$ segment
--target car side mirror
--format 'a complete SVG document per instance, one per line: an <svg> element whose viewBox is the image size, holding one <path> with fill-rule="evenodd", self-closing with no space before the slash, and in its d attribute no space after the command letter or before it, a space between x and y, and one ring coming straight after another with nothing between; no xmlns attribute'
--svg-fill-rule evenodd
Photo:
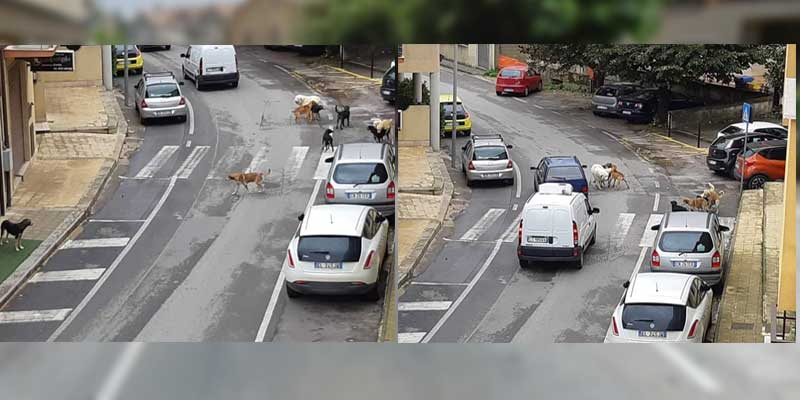
<svg viewBox="0 0 800 400"><path fill-rule="evenodd" d="M386 221L386 217L381 214L378 214L376 218L376 220L378 223L382 223L382 222Z"/></svg>
<svg viewBox="0 0 800 400"><path fill-rule="evenodd" d="M730 231L730 228L726 226L720 226L719 229L720 232L726 232Z"/></svg>
<svg viewBox="0 0 800 400"><path fill-rule="evenodd" d="M659 225L655 225L651 226L651 228L650 229L654 231L658 231L660 228L660 223Z"/></svg>
<svg viewBox="0 0 800 400"><path fill-rule="evenodd" d="M530 167L531 170L538 170L538 167L532 167L534 166Z"/></svg>
<svg viewBox="0 0 800 400"><path fill-rule="evenodd" d="M334 157L329 157L327 158L326 158L324 162L327 163L331 163L333 161Z"/></svg>
<svg viewBox="0 0 800 400"><path fill-rule="evenodd" d="M303 220L305 215L303 214L301 214L298 216L298 220L302 222Z"/></svg>
<svg viewBox="0 0 800 400"><path fill-rule="evenodd" d="M600 213L600 209L595 207L596 208L592 208L592 214L598 214Z"/></svg>
<svg viewBox="0 0 800 400"><path fill-rule="evenodd" d="M581 167L585 169L586 167L587 169L587 165L581 165Z"/></svg>
<svg viewBox="0 0 800 400"><path fill-rule="evenodd" d="M462 150L466 150L467 146L465 144L463 147L462 145Z"/></svg>
<svg viewBox="0 0 800 400"><path fill-rule="evenodd" d="M181 53L180 56L181 58L185 58L187 57L185 53Z"/></svg>
<svg viewBox="0 0 800 400"><path fill-rule="evenodd" d="M511 144L507 145L506 144L507 149L513 149L513 145L509 145Z"/></svg>
<svg viewBox="0 0 800 400"><path fill-rule="evenodd" d="M624 282L622 286L623 286L623 288L627 289L629 287L630 283L630 281L625 281L627 282Z"/></svg>
<svg viewBox="0 0 800 400"><path fill-rule="evenodd" d="M707 284L705 282L701 284L700 289L705 292L706 291L708 291L711 287Z"/></svg>
<svg viewBox="0 0 800 400"><path fill-rule="evenodd" d="M182 86L186 83L184 81L182 81L178 82L178 84Z"/></svg>

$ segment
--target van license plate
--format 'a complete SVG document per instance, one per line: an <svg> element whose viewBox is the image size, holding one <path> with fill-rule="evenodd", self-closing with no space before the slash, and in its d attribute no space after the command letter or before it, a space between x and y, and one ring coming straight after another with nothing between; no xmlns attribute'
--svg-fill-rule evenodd
<svg viewBox="0 0 800 400"><path fill-rule="evenodd" d="M548 239L547 237L533 236L528 236L528 242L531 243L548 243Z"/></svg>
<svg viewBox="0 0 800 400"><path fill-rule="evenodd" d="M371 200L372 198L372 194L367 192L357 192L355 193L347 193L347 197L348 199L357 200Z"/></svg>
<svg viewBox="0 0 800 400"><path fill-rule="evenodd" d="M342 269L342 263L330 262L316 262L315 264L315 268L318 269Z"/></svg>
<svg viewBox="0 0 800 400"><path fill-rule="evenodd" d="M224 69L221 67L214 67L212 68L207 68L206 71L209 72L220 72Z"/></svg>
<svg viewBox="0 0 800 400"><path fill-rule="evenodd" d="M597 106L598 109L606 110L608 108L605 106Z"/></svg>
<svg viewBox="0 0 800 400"><path fill-rule="evenodd" d="M631 115L631 111L623 111L622 113L625 115Z"/></svg>
<svg viewBox="0 0 800 400"><path fill-rule="evenodd" d="M672 263L675 267L684 268L695 268L697 267L697 263L693 261L676 261Z"/></svg>
<svg viewBox="0 0 800 400"><path fill-rule="evenodd" d="M642 330L638 331L638 335L639 337L660 338L664 338L668 337L666 331L640 331Z"/></svg>

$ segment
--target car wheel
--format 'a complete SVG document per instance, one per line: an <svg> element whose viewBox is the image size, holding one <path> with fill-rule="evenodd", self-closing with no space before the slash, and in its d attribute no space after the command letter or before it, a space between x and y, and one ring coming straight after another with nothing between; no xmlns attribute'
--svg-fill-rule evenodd
<svg viewBox="0 0 800 400"><path fill-rule="evenodd" d="M543 89L543 84L541 80L538 84L537 91L537 92L541 92Z"/></svg>
<svg viewBox="0 0 800 400"><path fill-rule="evenodd" d="M584 260L584 251L580 249L578 258L575 263L575 267L579 270L583 268Z"/></svg>
<svg viewBox="0 0 800 400"><path fill-rule="evenodd" d="M514 184L514 180L513 178L511 179L507 179L506 181L507 185L513 186Z"/></svg>
<svg viewBox="0 0 800 400"><path fill-rule="evenodd" d="M381 293L380 286L376 281L376 284L364 295L364 299L368 301L376 301L380 300L381 296Z"/></svg>
<svg viewBox="0 0 800 400"><path fill-rule="evenodd" d="M590 246L593 246L596 242L596 227L594 231L590 242Z"/></svg>
<svg viewBox="0 0 800 400"><path fill-rule="evenodd" d="M763 188L764 184L769 180L768 177L762 174L757 174L753 176L748 180L748 187L751 189L756 189Z"/></svg>
<svg viewBox="0 0 800 400"><path fill-rule="evenodd" d="M140 115L139 121L140 119L140 124L144 126L147 125L147 119Z"/></svg>
<svg viewBox="0 0 800 400"><path fill-rule="evenodd" d="M466 136L470 136L471 134L471 129L464 131L464 135Z"/></svg>
<svg viewBox="0 0 800 400"><path fill-rule="evenodd" d="M182 66L181 69L182 67L182 72L183 78L184 80L188 79L188 76L186 72L185 67Z"/></svg>
<svg viewBox="0 0 800 400"><path fill-rule="evenodd" d="M240 82L236 81L231 84L231 85L233 88L237 88L239 83Z"/></svg>
<svg viewBox="0 0 800 400"><path fill-rule="evenodd" d="M300 296L302 294L301 293L291 288L287 282L285 286L288 298L296 298Z"/></svg>
<svg viewBox="0 0 800 400"><path fill-rule="evenodd" d="M522 269L530 267L530 263L528 261L520 260L519 259L519 264Z"/></svg>
<svg viewBox="0 0 800 400"><path fill-rule="evenodd" d="M171 49L171 45L166 45L165 48L165 50L169 50Z"/></svg>
<svg viewBox="0 0 800 400"><path fill-rule="evenodd" d="M503 95L502 94L500 91L496 91L496 95L499 96Z"/></svg>
<svg viewBox="0 0 800 400"><path fill-rule="evenodd" d="M529 88L526 87L524 90L523 96L526 97L528 97L530 93Z"/></svg>

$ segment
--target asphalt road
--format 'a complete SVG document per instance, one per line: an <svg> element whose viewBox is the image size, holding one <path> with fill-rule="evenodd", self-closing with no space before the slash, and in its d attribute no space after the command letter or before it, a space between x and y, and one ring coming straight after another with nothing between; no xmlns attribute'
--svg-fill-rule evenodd
<svg viewBox="0 0 800 400"><path fill-rule="evenodd" d="M59 281L29 283L1 311L22 311L20 322L0 324L0 341L245 341L262 340L293 341L376 341L382 310L381 302L365 302L357 298L305 297L289 301L278 278L288 243L298 227L297 216L312 204L325 203L319 189L327 169L321 149L322 126L316 123L296 125L290 115L295 94L312 94L309 88L286 72L302 64L298 58L282 54L278 63L264 47L238 47L240 82L238 88L216 88L199 92L188 79L182 89L194 112L186 123L154 123L137 129L140 145L103 195L103 204L78 233L46 262L41 271L72 271ZM335 134L336 144L372 140L365 126L370 117L392 115L375 90L353 102L361 111L352 116L353 126ZM269 172L264 193L252 192L232 197L234 185L225 179L228 173L246 170ZM169 51L145 53L145 70L152 72L168 70L181 79L180 52L186 49L175 46ZM332 125L329 114L323 111L323 124ZM132 76L131 87L140 78Z"/></svg>
<svg viewBox="0 0 800 400"><path fill-rule="evenodd" d="M513 187L500 184L479 184L467 189L459 162L449 172L455 183L452 218L446 221L399 300L399 340L403 342L509 342L531 344L561 342L602 342L614 308L623 292L622 284L637 271L649 269L649 251L655 232L646 229L670 208L669 201L700 193L709 181L728 194L719 212L723 224L733 225L738 182L711 174L685 147L652 148L650 161L629 150L619 138L641 126L629 125L620 120L596 117L590 111L576 109L555 97L535 93L527 98L496 96L493 83L460 73L458 93L473 118L473 134L500 133L513 148L510 152L520 175ZM524 203L533 194L531 166L537 165L543 156L574 155L585 165L614 162L626 175L630 188L599 190L590 187L590 203L601 210L597 218L597 244L587 252L584 267L581 271L561 264L539 264L521 270L516 254L516 229ZM440 93L452 93L452 72L443 71ZM458 157L467 137L459 137L455 146ZM449 151L451 144L449 133L440 146Z"/></svg>

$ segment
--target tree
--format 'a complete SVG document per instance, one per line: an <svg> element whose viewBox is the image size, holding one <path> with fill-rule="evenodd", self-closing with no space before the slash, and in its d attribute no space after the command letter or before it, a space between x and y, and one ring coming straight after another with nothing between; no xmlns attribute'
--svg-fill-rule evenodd
<svg viewBox="0 0 800 400"><path fill-rule="evenodd" d="M573 67L591 67L594 72L592 79L592 89L602 86L609 70L613 70L618 60L619 46L604 44L556 44L552 45L530 44L520 46L522 52L526 54L532 59L543 64L545 68L562 72L566 72Z"/></svg>
<svg viewBox="0 0 800 400"><path fill-rule="evenodd" d="M786 45L780 44L759 46L759 63L765 66L766 72L765 77L769 86L773 91L773 98L772 109L777 109L780 105L780 101L784 88L785 71Z"/></svg>
<svg viewBox="0 0 800 400"><path fill-rule="evenodd" d="M414 85L412 80L407 78L399 80L397 88L396 99L396 107L400 110L406 110L410 105L415 104L414 97ZM422 104L430 104L430 92L424 82L422 84Z"/></svg>

